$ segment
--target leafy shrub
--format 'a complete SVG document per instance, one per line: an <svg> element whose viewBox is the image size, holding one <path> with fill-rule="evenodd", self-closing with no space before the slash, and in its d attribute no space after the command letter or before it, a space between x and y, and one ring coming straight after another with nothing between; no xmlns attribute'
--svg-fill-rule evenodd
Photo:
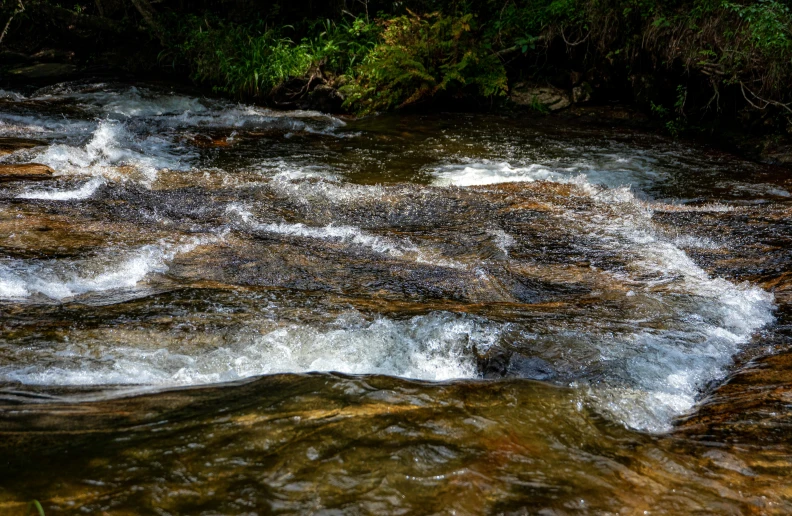
<svg viewBox="0 0 792 516"><path fill-rule="evenodd" d="M350 21L346 19L336 22L328 19L313 25L309 32L318 33L316 36L303 38L302 44L307 46L314 60L323 61L329 71L339 74L352 74L354 66L360 63L371 51L376 46L381 30L381 25L370 21L361 16Z"/></svg>
<svg viewBox="0 0 792 516"><path fill-rule="evenodd" d="M235 96L265 96L271 89L290 77L304 75L312 64L313 58L307 45L297 45L275 31L217 22L214 26L202 19L193 18L188 25L178 51L189 61L193 80L212 84L215 90Z"/></svg>
<svg viewBox="0 0 792 516"><path fill-rule="evenodd" d="M483 45L477 35L472 14L456 17L433 14L422 16L411 14L382 21L383 30L381 40L355 69L351 83L342 89L347 96L346 105L361 113L366 113L406 106L433 97L441 92L458 95L467 90L482 96L504 95L507 90L506 72L498 57Z"/></svg>

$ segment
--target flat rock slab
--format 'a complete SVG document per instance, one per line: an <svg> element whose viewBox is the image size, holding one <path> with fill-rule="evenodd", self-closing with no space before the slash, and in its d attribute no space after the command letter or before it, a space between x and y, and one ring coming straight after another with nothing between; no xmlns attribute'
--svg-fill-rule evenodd
<svg viewBox="0 0 792 516"><path fill-rule="evenodd" d="M18 181L25 180L41 180L52 179L54 172L52 168L42 164L28 163L30 164L4 164L0 165L0 182Z"/></svg>
<svg viewBox="0 0 792 516"><path fill-rule="evenodd" d="M7 137L0 137L0 156L10 154L18 150L33 148L39 146L45 145L45 143L37 140L31 139Z"/></svg>
<svg viewBox="0 0 792 516"><path fill-rule="evenodd" d="M53 63L42 63L9 70L8 74L14 78L35 79L48 79L65 76L69 76L77 71L77 67L71 64Z"/></svg>

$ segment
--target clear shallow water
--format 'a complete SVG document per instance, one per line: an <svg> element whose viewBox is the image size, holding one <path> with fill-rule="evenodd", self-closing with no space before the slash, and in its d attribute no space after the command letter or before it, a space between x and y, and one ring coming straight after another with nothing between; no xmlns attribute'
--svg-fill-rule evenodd
<svg viewBox="0 0 792 516"><path fill-rule="evenodd" d="M0 491L0 507L12 508L28 496L47 500L53 510L235 514L276 511L408 512L613 511L660 507L660 512L736 510L756 505L784 512L787 496L771 486L784 475L759 471L716 435L699 445L702 407L761 357L783 356L786 346L787 199L790 182L781 172L661 138L581 123L509 119L483 115L388 116L349 122L312 112L280 112L127 85L63 85L26 96L0 95L0 135L38 139L42 145L0 156L0 162L40 162L55 168L58 178L49 184L4 184L0 193L0 378L9 485ZM705 475L707 453L721 453L715 463L746 465ZM752 475L765 487L722 494ZM49 483L36 476L44 463L55 472ZM748 433L743 447L767 442Z"/></svg>

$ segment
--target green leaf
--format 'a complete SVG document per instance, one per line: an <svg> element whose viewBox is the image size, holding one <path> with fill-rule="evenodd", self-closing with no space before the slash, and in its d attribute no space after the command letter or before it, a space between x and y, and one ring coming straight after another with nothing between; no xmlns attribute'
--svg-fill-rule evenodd
<svg viewBox="0 0 792 516"><path fill-rule="evenodd" d="M30 514L31 511L34 507L38 513L39 516L45 516L45 513L41 504L36 500L32 500L28 505L26 514Z"/></svg>

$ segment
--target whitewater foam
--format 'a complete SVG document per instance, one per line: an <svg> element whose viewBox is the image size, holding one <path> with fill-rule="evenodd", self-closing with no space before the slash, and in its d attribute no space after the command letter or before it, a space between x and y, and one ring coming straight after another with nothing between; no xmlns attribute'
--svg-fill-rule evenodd
<svg viewBox="0 0 792 516"><path fill-rule="evenodd" d="M161 136L136 137L120 122L112 120L101 120L96 128L89 142L83 146L76 146L65 144L58 144L50 146L34 157L34 161L48 165L60 173L82 175L86 173L97 176L101 175L111 178L125 178L129 175L120 175L111 168L120 167L132 167L142 174L145 182L151 182L155 180L159 170L167 168L174 170L186 169L195 154L187 152L176 152L171 142Z"/></svg>
<svg viewBox="0 0 792 516"><path fill-rule="evenodd" d="M565 223L598 240L600 246L612 249L629 260L626 270L617 269L610 273L623 283L631 285L632 298L638 293L648 296L667 296L674 300L664 304L668 313L656 315L674 323L664 331L639 331L625 338L595 339L603 361L610 365L605 386L591 388L591 398L599 408L633 428L654 432L669 431L673 418L691 410L703 386L722 378L733 357L758 329L774 321L774 295L746 283L738 285L721 278L713 278L693 261L680 247L714 247L712 241L682 236L664 237L652 223L655 203L638 199L630 187L609 188L593 184L583 175L553 176L540 167L518 169L485 162L477 166L441 170L437 173L438 183L462 186L500 183L506 180L546 180L577 185L579 193L592 199L597 207L594 213L564 212ZM606 386L625 382L625 387ZM706 210L717 210L719 206L707 206Z"/></svg>
<svg viewBox="0 0 792 516"><path fill-rule="evenodd" d="M90 198L105 182L102 178L95 178L90 180L77 189L60 191L56 190L36 190L25 192L17 196L17 198L26 199L49 200L61 201L82 200Z"/></svg>
<svg viewBox="0 0 792 516"><path fill-rule="evenodd" d="M16 92L0 89L0 99L6 99L14 101L24 100L25 99L24 95Z"/></svg>
<svg viewBox="0 0 792 516"><path fill-rule="evenodd" d="M21 300L38 294L54 300L61 300L88 293L135 287L141 281L151 273L162 273L168 270L168 264L176 255L190 251L208 240L200 238L193 238L187 242L179 244L167 242L142 246L141 248L123 254L121 260L114 260L107 255L91 260L52 260L48 261L8 260L0 263L0 298Z"/></svg>
<svg viewBox="0 0 792 516"><path fill-rule="evenodd" d="M407 239L396 240L371 234L358 227L345 225L309 226L302 223L259 223L246 207L236 204L232 204L225 211L240 218L243 223L253 230L282 235L333 241L345 244L349 246L358 246L367 248L381 254L385 254L395 258L411 260L415 262L456 269L467 268L464 264L445 258L439 253L431 249L420 248Z"/></svg>
<svg viewBox="0 0 792 516"><path fill-rule="evenodd" d="M431 183L437 186L472 186L513 182L556 181L563 181L565 176L561 173L538 164L532 164L526 167L513 167L509 164L504 162L491 162L486 160L480 163L458 165L454 164L440 167L434 170L435 180Z"/></svg>
<svg viewBox="0 0 792 516"><path fill-rule="evenodd" d="M489 233L493 238L495 244L503 253L507 258L509 254L509 248L515 244L515 240L516 239L502 229L490 230Z"/></svg>
<svg viewBox="0 0 792 516"><path fill-rule="evenodd" d="M34 137L47 140L48 147L25 152L24 160L47 164L60 174L102 176L114 180L136 180L151 187L160 170L189 171L200 156L199 150L181 140L185 130L239 129L335 135L336 129L345 125L343 121L331 116L311 111L280 112L218 100L155 92L144 88L129 87L118 89L108 85L68 86L49 88L35 93L30 98L37 102L70 100L89 120L45 114L27 115L0 112L0 135Z"/></svg>
<svg viewBox="0 0 792 516"><path fill-rule="evenodd" d="M295 110L287 112L277 111L250 105L236 104L220 99L197 98L173 93L158 92L142 87L129 87L111 90L105 85L101 92L92 87L85 91L69 91L50 92L45 96L74 99L86 110L96 115L116 120L145 120L149 126L175 128L217 128L274 129L293 132L308 132L334 135L334 129L346 124L336 117L314 111Z"/></svg>
<svg viewBox="0 0 792 516"><path fill-rule="evenodd" d="M145 384L164 386L204 384L229 381L264 374L330 371L348 374L381 374L435 381L477 377L475 351L484 351L498 341L499 327L482 323L471 317L440 312L403 320L380 318L351 325L347 316L336 325L346 327L321 329L302 325L291 325L264 332L258 336L241 338L239 342L198 354L186 354L164 348L148 351L120 346L107 346L97 352L98 360L85 361L79 346L57 352L59 364L21 368L5 366L0 369L0 379L28 384L67 385ZM67 367L74 357L77 363Z"/></svg>

